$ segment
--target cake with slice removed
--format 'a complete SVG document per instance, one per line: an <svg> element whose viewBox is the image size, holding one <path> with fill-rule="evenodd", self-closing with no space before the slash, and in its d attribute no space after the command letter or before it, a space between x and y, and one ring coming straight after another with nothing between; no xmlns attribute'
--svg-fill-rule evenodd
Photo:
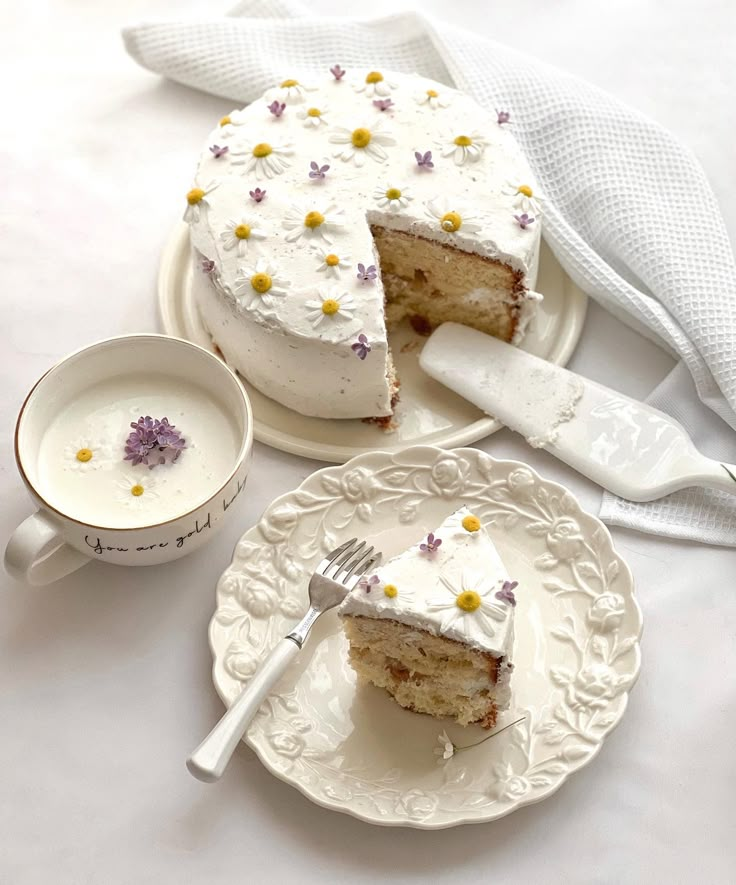
<svg viewBox="0 0 736 885"><path fill-rule="evenodd" d="M512 581L492 541L478 518L463 507L444 521L440 527L364 579L345 599L339 611L349 643L349 661L361 680L385 689L404 708L438 717L449 717L463 725L477 723L486 728L494 727L498 712L509 707L516 581Z"/></svg>

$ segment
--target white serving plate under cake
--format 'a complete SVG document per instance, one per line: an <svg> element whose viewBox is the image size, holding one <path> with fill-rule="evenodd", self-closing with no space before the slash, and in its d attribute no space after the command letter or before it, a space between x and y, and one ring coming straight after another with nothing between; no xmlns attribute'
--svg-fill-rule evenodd
<svg viewBox="0 0 736 885"><path fill-rule="evenodd" d="M419 367L419 354L426 339L416 333L405 323L389 335L401 381L401 398L397 411L397 428L390 433L358 420L330 420L303 416L268 398L243 380L253 407L255 439L277 448L303 456L334 462L343 462L359 454L377 450L398 451L408 445L429 444L447 447L470 444L500 429L500 423L425 374ZM542 244L537 289L545 297L520 347L553 363L566 365L582 332L588 299L564 272L548 247ZM164 332L190 340L212 351L212 342L198 314L192 292L192 273L188 226L181 222L175 228L163 253L158 280L159 309Z"/></svg>
<svg viewBox="0 0 736 885"><path fill-rule="evenodd" d="M274 501L259 522L242 537L217 587L217 606L209 630L215 685L226 706L232 703L274 645L289 632L307 609L307 580L324 554L352 536L361 536L391 557L419 538L459 507L466 504L486 525L510 573L518 580L511 707L498 720L499 729L523 716L525 721L437 765L438 737L444 728L457 745L474 744L489 733L476 726L462 727L403 710L378 688L358 685L347 658L347 645L334 610L320 617L307 644L260 709L244 738L269 770L320 805L378 824L433 829L493 820L554 793L569 775L595 758L607 734L620 722L639 672L642 619L628 567L613 548L609 532L597 518L583 510L572 494L517 461L499 461L476 449L443 450L432 446L415 446L400 453L376 452L312 474L300 487Z"/></svg>

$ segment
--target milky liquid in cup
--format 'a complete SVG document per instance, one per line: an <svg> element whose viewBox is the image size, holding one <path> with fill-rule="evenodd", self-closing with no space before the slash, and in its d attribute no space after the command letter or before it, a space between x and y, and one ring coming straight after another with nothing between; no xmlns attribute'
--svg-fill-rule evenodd
<svg viewBox="0 0 736 885"><path fill-rule="evenodd" d="M225 483L234 468L241 441L237 426L218 401L202 389L167 375L141 373L101 382L84 390L56 416L44 434L39 450L38 487L46 501L61 512L90 525L112 528L130 528L154 524L183 515L208 499ZM124 446L133 422L142 416L168 419L187 442L176 462L150 468L124 461ZM85 462L77 454L84 449L91 451L93 456Z"/></svg>

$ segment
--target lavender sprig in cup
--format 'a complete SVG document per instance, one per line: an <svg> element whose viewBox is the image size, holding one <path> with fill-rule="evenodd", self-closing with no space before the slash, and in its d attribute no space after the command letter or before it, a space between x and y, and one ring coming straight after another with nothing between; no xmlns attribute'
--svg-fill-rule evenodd
<svg viewBox="0 0 736 885"><path fill-rule="evenodd" d="M137 421L130 424L132 430L125 443L125 461L130 461L134 466L143 464L152 469L157 466L167 463L175 463L187 443L175 426L169 422L168 418L154 419L149 416L141 416Z"/></svg>

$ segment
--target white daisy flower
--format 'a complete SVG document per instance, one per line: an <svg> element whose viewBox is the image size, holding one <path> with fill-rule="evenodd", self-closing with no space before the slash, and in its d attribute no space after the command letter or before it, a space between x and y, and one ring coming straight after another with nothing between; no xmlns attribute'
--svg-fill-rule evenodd
<svg viewBox="0 0 736 885"><path fill-rule="evenodd" d="M446 197L442 197L425 203L426 214L436 221L440 230L444 235L444 240L451 240L454 234L459 232L465 233L476 233L481 230L481 225L476 217L470 212L457 205Z"/></svg>
<svg viewBox="0 0 736 885"><path fill-rule="evenodd" d="M329 107L321 101L318 106L305 107L298 110L296 114L297 118L303 121L303 125L308 128L318 128L323 125L327 125L328 121Z"/></svg>
<svg viewBox="0 0 736 885"><path fill-rule="evenodd" d="M364 81L354 85L355 90L360 93L364 93L368 98L381 98L389 96L392 89L397 89L397 84L386 80L383 74L378 71L371 71L366 76Z"/></svg>
<svg viewBox="0 0 736 885"><path fill-rule="evenodd" d="M238 299L239 303L249 310L262 306L268 309L276 306L276 298L285 296L290 283L279 277L277 267L264 258L260 258L253 266L245 266L238 269L235 281L234 292Z"/></svg>
<svg viewBox="0 0 736 885"><path fill-rule="evenodd" d="M350 254L341 252L339 254L324 250L319 251L319 263L317 267L317 271L325 274L326 277L335 278L339 278L341 270L349 269L351 267L350 260Z"/></svg>
<svg viewBox="0 0 736 885"><path fill-rule="evenodd" d="M355 299L349 294L338 288L334 288L324 293L318 293L319 300L310 300L305 303L310 312L306 316L315 329L325 322L330 322L352 320L356 304Z"/></svg>
<svg viewBox="0 0 736 885"><path fill-rule="evenodd" d="M190 223L199 221L203 207L210 206L206 198L219 186L219 182L211 182L204 187L195 186L186 194L187 207L183 216L184 221Z"/></svg>
<svg viewBox="0 0 736 885"><path fill-rule="evenodd" d="M281 83L269 96L288 105L303 103L306 99L306 93L316 91L316 87L308 86L293 78L288 78L281 82Z"/></svg>
<svg viewBox="0 0 736 885"><path fill-rule="evenodd" d="M481 533L482 522L476 515L469 513L456 512L445 522L449 530L463 534L469 534L475 537L479 537Z"/></svg>
<svg viewBox="0 0 736 885"><path fill-rule="evenodd" d="M353 160L356 166L361 167L364 163L367 155L378 162L384 162L388 156L382 146L392 145L396 143L394 137L385 131L382 119L372 121L368 126L358 126L354 128L336 127L332 130L328 140L332 143L341 146L335 151L334 156L347 162Z"/></svg>
<svg viewBox="0 0 736 885"><path fill-rule="evenodd" d="M256 216L241 216L241 218L228 221L226 228L220 235L223 247L227 252L237 248L237 257L243 257L246 253L252 240L264 239L267 235L267 231L260 227L261 221Z"/></svg>
<svg viewBox="0 0 736 885"><path fill-rule="evenodd" d="M514 207L528 213L529 211L539 212L541 196L538 190L527 184L508 181L502 191L504 195L513 197L512 204Z"/></svg>
<svg viewBox="0 0 736 885"><path fill-rule="evenodd" d="M291 165L288 159L294 152L291 143L285 142L258 142L238 150L231 152L231 161L233 165L244 165L246 174L255 171L257 175L265 175L268 179L280 174Z"/></svg>
<svg viewBox="0 0 736 885"><path fill-rule="evenodd" d="M147 470L138 474L127 474L115 483L116 487L116 499L124 505L130 508L141 509L159 498L156 486L156 481Z"/></svg>
<svg viewBox="0 0 736 885"><path fill-rule="evenodd" d="M374 198L377 202L380 208L387 208L392 212L397 212L406 207L413 198L410 187L391 187L385 188L378 186L374 189Z"/></svg>
<svg viewBox="0 0 736 885"><path fill-rule="evenodd" d="M297 242L303 237L305 241L314 240L321 240L329 245L331 241L330 234L344 225L345 221L342 210L337 208L333 203L325 207L321 207L321 211L312 205L302 206L295 205L286 212L282 225L289 232L286 236L287 242Z"/></svg>
<svg viewBox="0 0 736 885"><path fill-rule="evenodd" d="M247 122L247 118L244 110L234 110L221 118L219 122L220 130L219 134L227 138L235 134L237 128Z"/></svg>
<svg viewBox="0 0 736 885"><path fill-rule="evenodd" d="M442 156L452 156L456 165L463 165L466 161L475 162L480 158L487 144L487 140L481 132L473 131L469 134L451 134L442 149Z"/></svg>
<svg viewBox="0 0 736 885"><path fill-rule="evenodd" d="M427 105L433 110L440 108L447 108L451 103L451 98L445 93L441 93L434 89L430 88L415 94L415 101L420 105Z"/></svg>
<svg viewBox="0 0 736 885"><path fill-rule="evenodd" d="M90 472L109 464L112 459L112 450L110 445L91 435L85 435L73 439L64 447L63 454L67 469L77 472Z"/></svg>
<svg viewBox="0 0 736 885"><path fill-rule="evenodd" d="M508 606L494 602L494 591L498 583L484 574L463 569L459 577L449 578L445 575L440 575L440 580L446 591L428 596L427 605L428 610L442 613L441 633L453 627L458 628L469 640L474 632L490 636L494 635L494 623L506 621L508 614Z"/></svg>
<svg viewBox="0 0 736 885"><path fill-rule="evenodd" d="M437 764L442 765L455 754L456 747L444 730L440 734L437 739L439 746L434 749L434 754L438 756Z"/></svg>

